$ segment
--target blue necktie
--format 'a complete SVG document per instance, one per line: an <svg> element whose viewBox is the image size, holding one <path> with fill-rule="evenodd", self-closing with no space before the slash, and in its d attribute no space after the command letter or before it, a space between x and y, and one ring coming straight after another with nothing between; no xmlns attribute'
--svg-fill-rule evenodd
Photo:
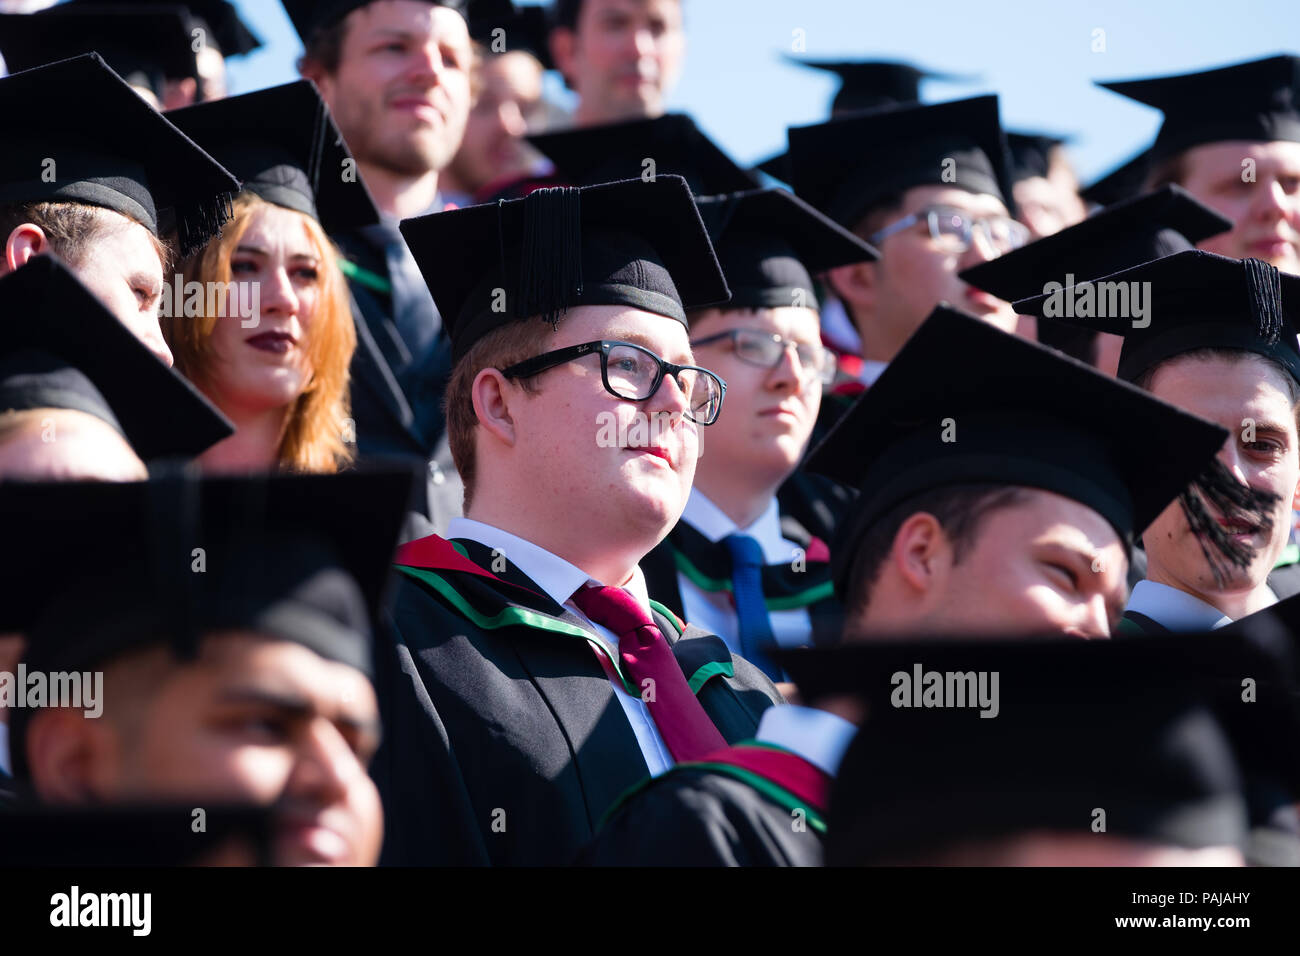
<svg viewBox="0 0 1300 956"><path fill-rule="evenodd" d="M754 538L741 534L733 534L722 540L731 554L733 591L738 621L739 634L743 657L758 667L774 680L781 680L781 673L760 648L775 641L762 592L761 573L764 562L761 546Z"/></svg>

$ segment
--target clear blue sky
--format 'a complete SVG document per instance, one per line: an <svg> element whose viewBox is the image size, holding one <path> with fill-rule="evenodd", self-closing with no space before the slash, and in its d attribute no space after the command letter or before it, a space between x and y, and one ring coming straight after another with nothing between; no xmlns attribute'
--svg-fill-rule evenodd
<svg viewBox="0 0 1300 956"><path fill-rule="evenodd" d="M1003 121L1006 126L1075 135L1070 151L1084 180L1092 179L1148 143L1158 127L1159 113L1092 86L1091 81L1175 73L1285 52L1300 53L1300 0L990 0L984 3L931 0L686 0L687 58L684 73L670 100L671 109L691 113L702 127L741 162L754 162L784 147L784 127L820 121L827 115L836 80L784 64L780 54L790 51L795 31L801 29L807 58L876 58L909 60L926 67L982 77L971 84L928 83L921 92L926 101L939 101L993 91L1001 95ZM245 16L268 46L231 64L231 92L244 92L291 80L301 45L277 0L235 0ZM1105 52L1092 52L1093 30L1105 30Z"/></svg>

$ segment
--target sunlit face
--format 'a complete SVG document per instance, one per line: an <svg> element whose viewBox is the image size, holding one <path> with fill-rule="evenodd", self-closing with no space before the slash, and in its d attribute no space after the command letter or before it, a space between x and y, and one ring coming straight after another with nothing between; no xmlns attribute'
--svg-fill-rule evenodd
<svg viewBox="0 0 1300 956"><path fill-rule="evenodd" d="M105 211L104 215L113 217L114 222L77 261L66 263L85 286L92 292L162 361L170 367L174 359L163 337L159 321L163 277L163 265L152 237L145 227L115 213Z"/></svg>
<svg viewBox="0 0 1300 956"><path fill-rule="evenodd" d="M198 660L176 666L129 729L112 730L117 746L105 748L93 787L103 801L193 801L197 806L220 801L280 806L273 852L276 865L332 864L369 866L377 862L382 836L382 812L377 790L366 769L379 743L378 710L372 686L358 670L323 658L300 644L233 632L204 639ZM112 728L112 672L105 674L105 727Z"/></svg>
<svg viewBox="0 0 1300 956"><path fill-rule="evenodd" d="M700 445L699 426L682 417L688 403L675 381L667 375L653 398L640 402L621 399L606 391L602 382L600 356L592 354L544 372L535 379L540 391L530 394L512 382L511 412L516 440L515 458L530 465L530 490L536 497L535 509L567 528L577 519L592 530L617 529L626 536L658 540L679 518L691 489ZM675 320L624 306L584 306L570 309L555 335L547 337L542 352L602 339L625 341L643 346L670 363L694 365L686 328ZM478 480L491 483L492 477L484 472Z"/></svg>
<svg viewBox="0 0 1300 956"><path fill-rule="evenodd" d="M1084 219L1087 214L1083 202L1074 189L1063 188L1060 182L1042 177L1030 177L1014 183L1013 190L1020 221L1030 230L1031 238L1035 240L1055 233Z"/></svg>
<svg viewBox="0 0 1300 956"><path fill-rule="evenodd" d="M260 302L258 315L246 318L231 304L217 320L211 334L209 363L197 374L203 388L222 410L230 413L263 411L289 405L300 395L312 377L308 346L321 298L321 257L301 213L262 202L252 209L247 226L230 256L231 283L256 286L256 297L248 289L240 292L241 303Z"/></svg>
<svg viewBox="0 0 1300 956"><path fill-rule="evenodd" d="M1300 449L1294 412L1283 373L1260 358L1243 352L1240 358L1176 358L1159 366L1150 384L1153 395L1226 428L1230 432L1218 457L1245 485L1276 494L1279 498L1271 513L1273 528L1270 534L1258 528L1242 528L1234 539L1257 550L1253 560L1245 569L1232 568L1226 585L1218 585L1179 503L1169 505L1142 536L1148 559L1148 577L1194 594L1212 596L1217 593L1247 592L1261 585L1286 546L1291 525L1290 513L1300 474ZM1254 422L1253 433L1246 426L1247 420Z"/></svg>
<svg viewBox="0 0 1300 956"><path fill-rule="evenodd" d="M702 475L710 469L740 469L772 475L789 474L799 463L816 421L823 385L815 370L800 367L794 348L788 346L776 367L763 369L740 360L730 339L693 346L697 363L719 375L728 386L720 419L703 434L703 452L699 467ZM731 329L754 329L778 335L789 341L821 348L818 312L801 306L758 309L732 310L712 309L692 317L691 340L697 342Z"/></svg>
<svg viewBox="0 0 1300 956"><path fill-rule="evenodd" d="M0 479L19 480L90 480L121 481L144 480L147 476L147 468L120 433L105 421L83 412L66 409L37 410L27 423L4 433L0 440ZM4 424L0 414L0 431Z"/></svg>
<svg viewBox="0 0 1300 956"><path fill-rule="evenodd" d="M337 73L314 77L353 154L361 161L404 176L419 176L445 168L461 144L470 107L471 44L465 19L453 9L414 0L376 0L349 13Z"/></svg>
<svg viewBox="0 0 1300 956"><path fill-rule="evenodd" d="M460 184L471 193L490 183L526 173L536 155L523 138L537 122L542 105L542 68L531 55L523 52L512 52L488 57L482 63L479 95L470 113L463 140L450 168Z"/></svg>
<svg viewBox="0 0 1300 956"><path fill-rule="evenodd" d="M1231 231L1201 241L1198 248L1236 258L1259 258L1288 273L1300 274L1300 143L1283 141L1267 142L1229 141L1198 146L1186 151L1181 160L1184 171L1181 183L1194 197L1234 221ZM1249 180L1247 161L1253 165L1253 182Z"/></svg>
<svg viewBox="0 0 1300 956"><path fill-rule="evenodd" d="M1076 501L1044 490L1026 490L1026 501L990 512L979 524L976 540L956 564L947 565L934 610L922 624L931 633L987 635L1039 634L1061 632L1080 637L1108 637L1122 613L1127 596L1127 552L1115 529L1098 513Z"/></svg>
<svg viewBox="0 0 1300 956"><path fill-rule="evenodd" d="M685 40L680 0L583 0L575 30L567 33L571 38L571 48L557 47L557 64L577 93L584 122L591 124L662 115L667 94L679 75L684 57Z"/></svg>
<svg viewBox="0 0 1300 956"><path fill-rule="evenodd" d="M918 328L936 305L943 301L1013 334L1016 330L1016 315L1009 304L957 278L959 271L996 257L1000 251L990 248L977 232L968 250L961 251L945 241L932 238L925 220L876 242L881 257L874 267L878 282L875 317L892 328L907 330L903 340ZM906 190L901 208L889 217L888 224L938 205L954 208L974 218L1008 216L1003 202L990 194L978 194L954 187L927 185Z"/></svg>

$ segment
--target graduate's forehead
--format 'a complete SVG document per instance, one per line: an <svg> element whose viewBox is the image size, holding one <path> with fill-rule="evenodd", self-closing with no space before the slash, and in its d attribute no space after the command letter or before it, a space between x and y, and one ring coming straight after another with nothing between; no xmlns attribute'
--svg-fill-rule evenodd
<svg viewBox="0 0 1300 956"><path fill-rule="evenodd" d="M597 339L621 340L644 346L666 360L680 364L690 363L692 355L689 344L689 335L685 326L677 320L623 305L580 306L569 309L560 326L553 342L547 343L547 349L568 347Z"/></svg>

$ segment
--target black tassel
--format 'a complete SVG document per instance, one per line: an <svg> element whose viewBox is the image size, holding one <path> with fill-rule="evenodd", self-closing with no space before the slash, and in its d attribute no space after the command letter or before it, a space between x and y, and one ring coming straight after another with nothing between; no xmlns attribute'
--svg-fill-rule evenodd
<svg viewBox="0 0 1300 956"><path fill-rule="evenodd" d="M515 315L520 319L538 315L555 329L573 296L582 294L582 254L580 189L573 187L539 188L524 198L524 232Z"/></svg>
<svg viewBox="0 0 1300 956"><path fill-rule="evenodd" d="M232 204L236 194L231 192L223 192L215 195L212 199L175 210L175 225L179 258L184 259L198 252L210 241L220 235L223 227L233 216Z"/></svg>
<svg viewBox="0 0 1300 956"><path fill-rule="evenodd" d="M1278 343L1283 328L1280 274L1277 268L1266 262L1253 258L1245 258L1243 264L1245 269L1251 312L1257 326L1258 334L1269 347Z"/></svg>
<svg viewBox="0 0 1300 956"><path fill-rule="evenodd" d="M1234 542L1219 524L1216 514L1231 522L1261 529L1265 535L1271 532L1273 524L1271 512L1279 497L1271 492L1258 490L1242 483L1216 458L1178 497L1190 527L1197 539L1219 587L1226 586L1230 570L1246 568L1256 555L1254 548Z"/></svg>

